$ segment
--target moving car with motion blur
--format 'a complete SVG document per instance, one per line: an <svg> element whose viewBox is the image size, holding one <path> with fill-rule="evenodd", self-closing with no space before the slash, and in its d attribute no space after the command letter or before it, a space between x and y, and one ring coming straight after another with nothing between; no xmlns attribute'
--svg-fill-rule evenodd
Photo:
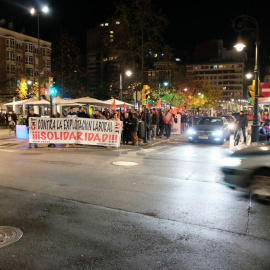
<svg viewBox="0 0 270 270"><path fill-rule="evenodd" d="M245 188L250 190L254 198L270 201L270 142L266 143L255 143L248 147L239 150L232 153L221 161L221 170L224 175L224 180L227 185L231 187L236 187Z"/></svg>
<svg viewBox="0 0 270 270"><path fill-rule="evenodd" d="M229 140L231 133L230 129L228 127L228 121L223 117L202 117L199 121L197 125L195 125L187 131L188 137L188 141L191 142L202 141L215 142L222 145L223 144L225 140Z"/></svg>

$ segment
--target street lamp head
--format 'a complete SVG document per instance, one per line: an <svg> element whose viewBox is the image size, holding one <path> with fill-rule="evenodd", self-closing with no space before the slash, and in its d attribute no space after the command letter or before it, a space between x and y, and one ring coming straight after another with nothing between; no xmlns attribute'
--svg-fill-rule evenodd
<svg viewBox="0 0 270 270"><path fill-rule="evenodd" d="M33 15L37 12L36 11L35 8L31 8L30 12L32 16Z"/></svg>
<svg viewBox="0 0 270 270"><path fill-rule="evenodd" d="M169 85L169 83L165 81L164 83L163 81L163 84L165 87Z"/></svg>
<svg viewBox="0 0 270 270"><path fill-rule="evenodd" d="M248 73L245 75L247 79L250 79L254 76L250 73Z"/></svg>
<svg viewBox="0 0 270 270"><path fill-rule="evenodd" d="M48 13L49 11L49 10L48 6L44 6L42 9L43 14L44 13Z"/></svg>
<svg viewBox="0 0 270 270"><path fill-rule="evenodd" d="M186 93L188 89L186 88L184 88L184 90Z"/></svg>
<svg viewBox="0 0 270 270"><path fill-rule="evenodd" d="M132 71L128 70L128 72L127 70L125 74L129 77L132 75Z"/></svg>
<svg viewBox="0 0 270 270"><path fill-rule="evenodd" d="M201 92L199 92L198 94L200 97L201 93Z"/></svg>
<svg viewBox="0 0 270 270"><path fill-rule="evenodd" d="M238 42L235 46L234 44L234 49L235 47L237 51L243 51L243 49L247 46L241 42L239 44Z"/></svg>
<svg viewBox="0 0 270 270"><path fill-rule="evenodd" d="M31 85L32 83L31 79L30 81L29 79L27 82L28 85Z"/></svg>

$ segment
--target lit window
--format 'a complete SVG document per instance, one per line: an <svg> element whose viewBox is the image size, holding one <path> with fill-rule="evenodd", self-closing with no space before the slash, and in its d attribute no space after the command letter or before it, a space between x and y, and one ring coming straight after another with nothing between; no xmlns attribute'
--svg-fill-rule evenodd
<svg viewBox="0 0 270 270"><path fill-rule="evenodd" d="M154 53L154 57L157 57L159 55L155 54Z"/></svg>
<svg viewBox="0 0 270 270"><path fill-rule="evenodd" d="M105 26L108 26L110 24L106 23L105 22Z"/></svg>
<svg viewBox="0 0 270 270"><path fill-rule="evenodd" d="M217 69L217 65L214 65L214 69Z"/></svg>
<svg viewBox="0 0 270 270"><path fill-rule="evenodd" d="M180 58L178 58L174 59L178 62L180 62Z"/></svg>
<svg viewBox="0 0 270 270"><path fill-rule="evenodd" d="M110 35L110 38L113 38L113 35Z"/></svg>
<svg viewBox="0 0 270 270"><path fill-rule="evenodd" d="M113 39L110 39L110 42L113 42Z"/></svg>
<svg viewBox="0 0 270 270"><path fill-rule="evenodd" d="M120 24L120 22L118 21L116 21L116 24Z"/></svg>
<svg viewBox="0 0 270 270"><path fill-rule="evenodd" d="M113 34L115 32L111 31L110 30L110 34Z"/></svg>
<svg viewBox="0 0 270 270"><path fill-rule="evenodd" d="M105 26L103 25L105 24L100 24L101 27Z"/></svg>
<svg viewBox="0 0 270 270"><path fill-rule="evenodd" d="M219 68L223 68L223 65L219 65Z"/></svg>

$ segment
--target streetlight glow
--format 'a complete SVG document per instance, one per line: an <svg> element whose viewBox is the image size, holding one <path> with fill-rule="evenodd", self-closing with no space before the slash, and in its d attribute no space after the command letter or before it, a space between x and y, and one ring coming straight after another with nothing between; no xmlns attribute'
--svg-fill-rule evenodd
<svg viewBox="0 0 270 270"><path fill-rule="evenodd" d="M49 10L48 6L44 6L42 9L43 14L44 13L48 13L49 11Z"/></svg>
<svg viewBox="0 0 270 270"><path fill-rule="evenodd" d="M233 46L235 47L237 51L243 51L243 50L246 46L246 45L242 43L239 43Z"/></svg>
<svg viewBox="0 0 270 270"><path fill-rule="evenodd" d="M250 79L254 76L250 73L248 73L245 75L247 79Z"/></svg>
<svg viewBox="0 0 270 270"><path fill-rule="evenodd" d="M31 8L30 12L32 16L33 15L37 12L36 11L35 8Z"/></svg>
<svg viewBox="0 0 270 270"><path fill-rule="evenodd" d="M129 78L132 74L132 73L129 69L127 72L126 70L126 74Z"/></svg>
<svg viewBox="0 0 270 270"><path fill-rule="evenodd" d="M31 85L32 83L31 79L30 81L29 79L27 82L28 85Z"/></svg>
<svg viewBox="0 0 270 270"><path fill-rule="evenodd" d="M184 88L184 90L186 93L188 89L186 88Z"/></svg>
<svg viewBox="0 0 270 270"><path fill-rule="evenodd" d="M164 82L163 84L165 87L169 85L169 83L168 82Z"/></svg>

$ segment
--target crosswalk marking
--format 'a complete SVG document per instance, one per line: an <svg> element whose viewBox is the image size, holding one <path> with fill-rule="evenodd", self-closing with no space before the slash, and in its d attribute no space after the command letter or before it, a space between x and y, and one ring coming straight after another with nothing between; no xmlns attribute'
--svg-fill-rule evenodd
<svg viewBox="0 0 270 270"><path fill-rule="evenodd" d="M15 152L17 150L13 149L15 150L4 149L0 149L1 152Z"/></svg>

